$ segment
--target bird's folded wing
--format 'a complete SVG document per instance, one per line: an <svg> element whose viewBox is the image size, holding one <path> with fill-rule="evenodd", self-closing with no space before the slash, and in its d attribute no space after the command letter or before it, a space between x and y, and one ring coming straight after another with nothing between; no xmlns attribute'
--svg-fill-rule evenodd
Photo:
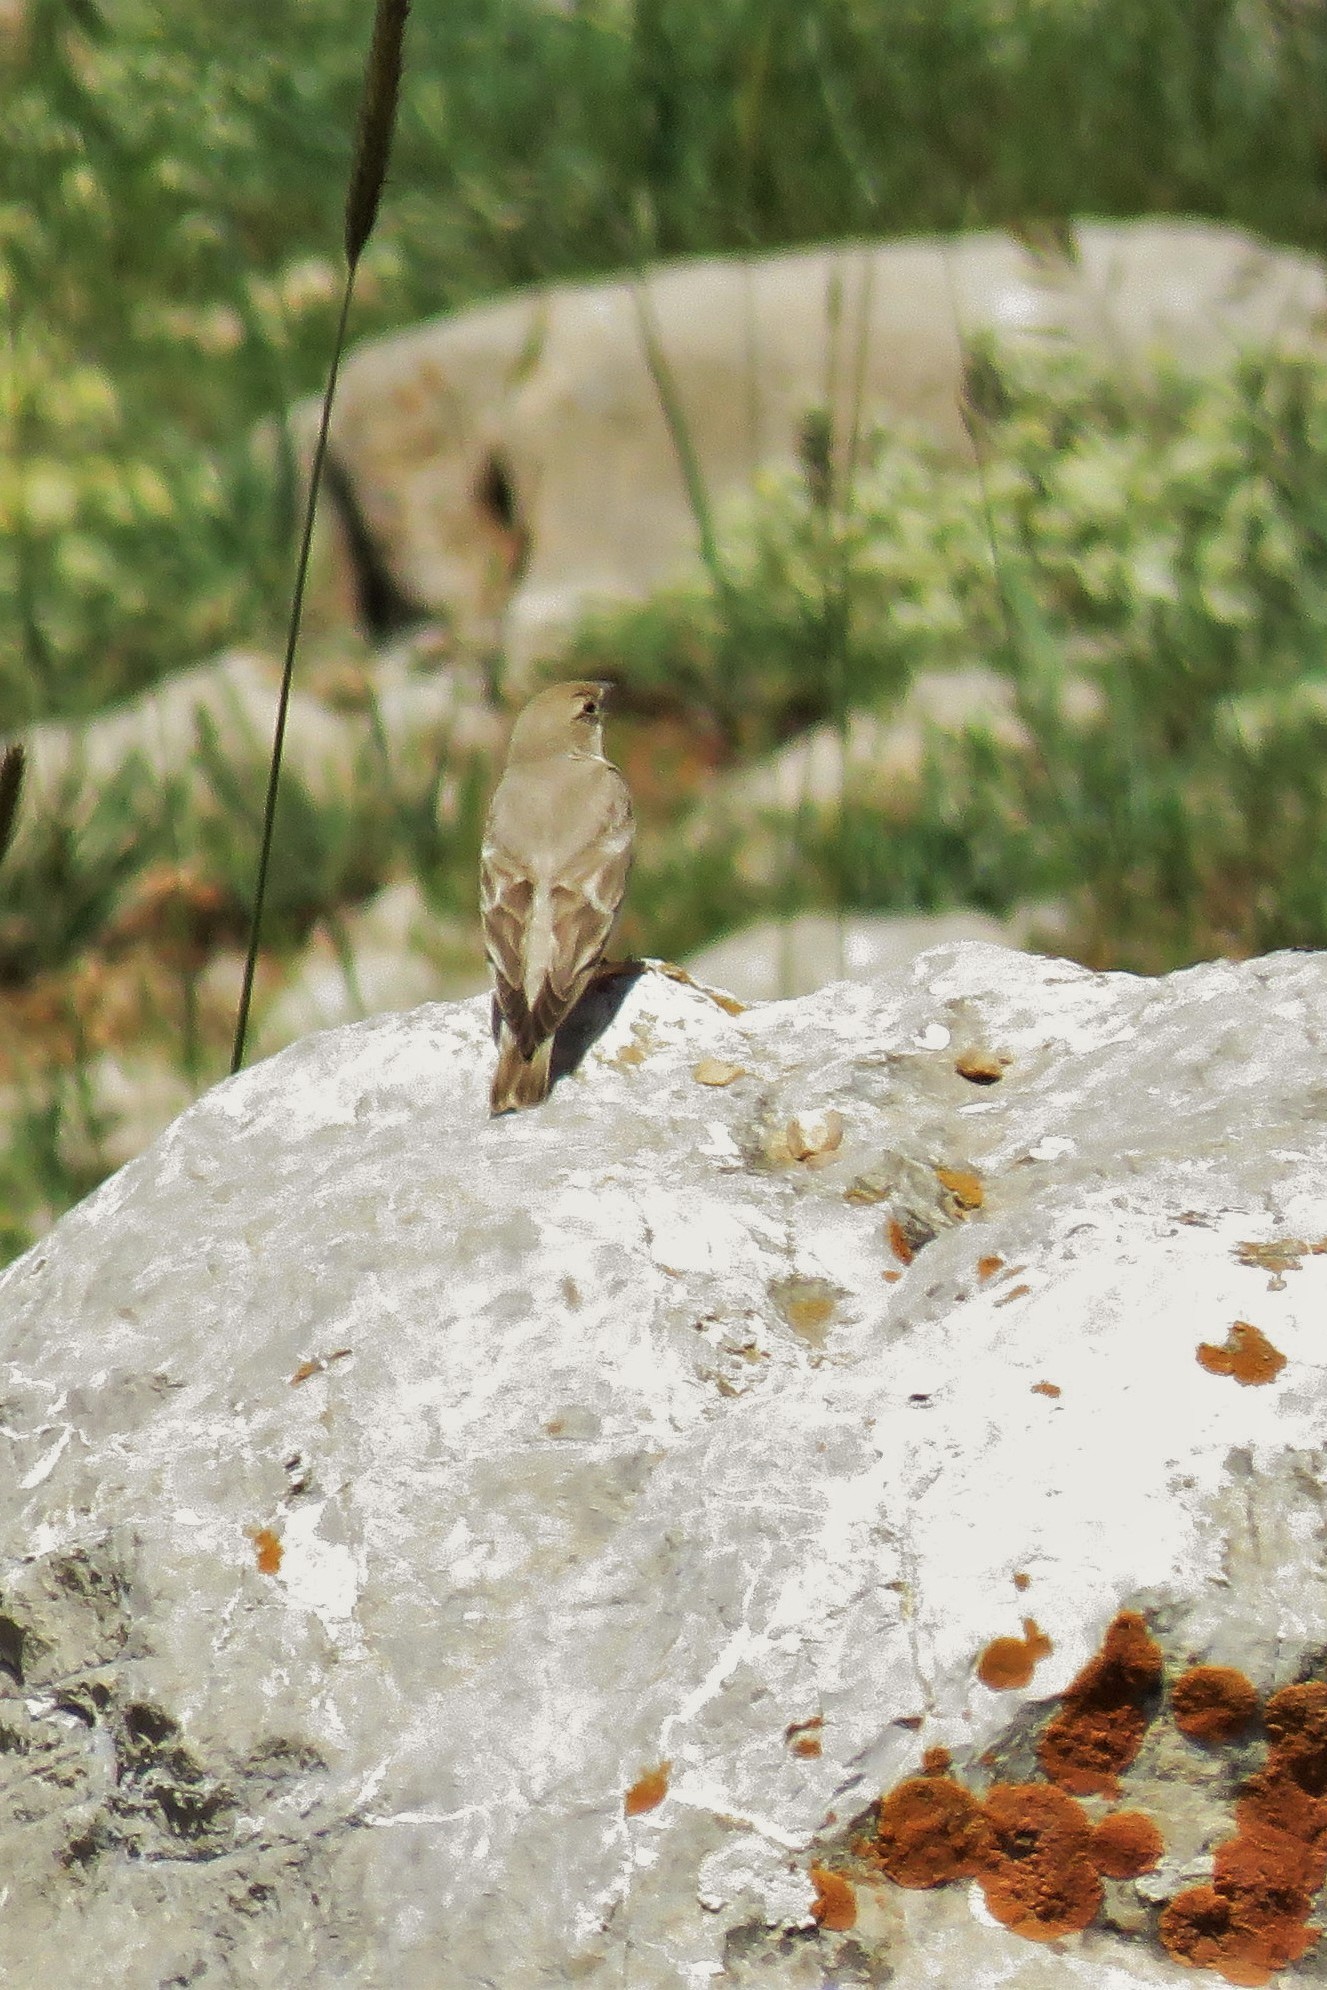
<svg viewBox="0 0 1327 1990"><path fill-rule="evenodd" d="M495 998L498 1008L526 1058L532 1057L541 1037L534 1027L524 992L524 963L525 937L534 894L534 881L505 851L486 844L481 859L481 910L486 947L495 974Z"/></svg>
<svg viewBox="0 0 1327 1990"><path fill-rule="evenodd" d="M625 890L632 859L633 825L624 789L622 811L586 851L575 867L554 883L552 890L552 942L546 973L529 1009L538 1036L551 1035L575 1004L607 944Z"/></svg>

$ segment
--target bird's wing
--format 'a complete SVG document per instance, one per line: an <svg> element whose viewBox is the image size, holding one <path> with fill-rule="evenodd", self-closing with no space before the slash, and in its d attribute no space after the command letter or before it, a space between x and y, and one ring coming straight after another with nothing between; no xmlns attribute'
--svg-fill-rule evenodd
<svg viewBox="0 0 1327 1990"><path fill-rule="evenodd" d="M551 1035L576 1003L607 944L626 887L633 854L634 828L629 792L614 768L605 812L593 837L562 870L551 886L551 943L544 977L530 1005L530 1018L539 1037Z"/></svg>
<svg viewBox="0 0 1327 1990"><path fill-rule="evenodd" d="M480 886L481 913L486 949L495 974L495 1002L526 1058L532 1057L543 1033L535 1030L524 991L525 967L525 937L536 886L528 870L501 845L486 840L481 857Z"/></svg>

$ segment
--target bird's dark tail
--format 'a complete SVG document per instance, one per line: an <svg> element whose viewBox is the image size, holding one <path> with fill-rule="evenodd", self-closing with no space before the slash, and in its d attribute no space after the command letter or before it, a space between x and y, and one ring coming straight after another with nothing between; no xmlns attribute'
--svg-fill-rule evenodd
<svg viewBox="0 0 1327 1990"><path fill-rule="evenodd" d="M504 1025L500 1033L498 1059L491 1090L491 1111L494 1116L540 1104L547 1096L550 1084L551 1037L539 1044L531 1058L526 1059L510 1030Z"/></svg>

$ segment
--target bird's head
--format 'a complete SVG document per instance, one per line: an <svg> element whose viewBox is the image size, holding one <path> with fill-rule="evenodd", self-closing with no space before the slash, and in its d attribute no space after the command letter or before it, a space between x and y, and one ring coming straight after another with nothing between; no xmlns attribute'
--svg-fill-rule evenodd
<svg viewBox="0 0 1327 1990"><path fill-rule="evenodd" d="M572 681L553 685L536 695L520 712L513 729L508 754L509 761L532 759L568 752L601 756L603 748L603 711L609 687L602 682Z"/></svg>

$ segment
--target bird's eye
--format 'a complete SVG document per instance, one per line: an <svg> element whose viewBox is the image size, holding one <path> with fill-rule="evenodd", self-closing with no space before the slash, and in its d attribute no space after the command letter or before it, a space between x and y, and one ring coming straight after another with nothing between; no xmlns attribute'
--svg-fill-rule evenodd
<svg viewBox="0 0 1327 1990"><path fill-rule="evenodd" d="M594 700L586 700L582 707L582 717L589 717L597 716L599 711L599 706Z"/></svg>

